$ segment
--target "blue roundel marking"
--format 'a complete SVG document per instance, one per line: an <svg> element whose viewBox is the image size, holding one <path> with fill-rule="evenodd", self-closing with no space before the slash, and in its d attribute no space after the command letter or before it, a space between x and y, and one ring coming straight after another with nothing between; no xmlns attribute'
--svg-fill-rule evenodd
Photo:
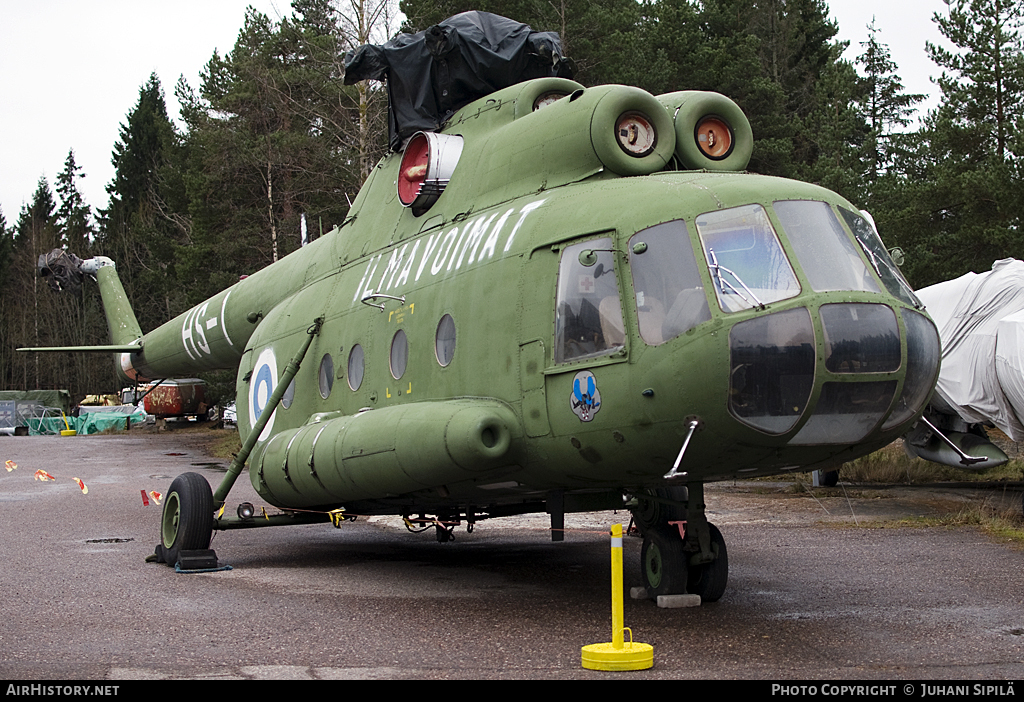
<svg viewBox="0 0 1024 702"><path fill-rule="evenodd" d="M264 363L257 372L253 385L252 396L252 404L256 419L260 419L259 418L266 406L266 402L269 398L273 391L272 382L272 373L269 364ZM265 392L261 392L261 389L264 384L267 386Z"/></svg>

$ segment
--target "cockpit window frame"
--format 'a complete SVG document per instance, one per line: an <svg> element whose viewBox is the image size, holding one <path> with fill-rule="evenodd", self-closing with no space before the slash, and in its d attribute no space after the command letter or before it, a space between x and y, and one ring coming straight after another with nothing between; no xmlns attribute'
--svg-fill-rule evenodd
<svg viewBox="0 0 1024 702"><path fill-rule="evenodd" d="M637 332L642 341L649 346L659 346L672 340L713 319L707 293L710 280L708 267L701 265L694 242L690 223L681 218L644 227L631 236L626 243L629 268L629 281L633 289L632 312L636 314ZM672 246L665 252L668 238L678 238L674 243L678 251ZM650 297L652 287L658 294ZM674 269L676 276L669 275Z"/></svg>
<svg viewBox="0 0 1024 702"><path fill-rule="evenodd" d="M755 309L765 310L774 305L788 302L800 297L804 291L805 282L798 273L799 266L795 264L795 253L779 232L779 222L775 218L770 203L755 201L729 208L702 212L692 219L702 255L711 277L712 289L720 312L730 315ZM760 214L752 210L751 215L757 215L770 232L777 253L785 263L793 286L752 290L751 286L757 287L754 279L746 280L745 272L732 270L709 243L709 234L716 234L714 228L710 231L699 222L703 217L719 217L745 208L759 208ZM765 291L785 291L783 296L766 296ZM754 239L755 248L758 242ZM735 305L727 304L732 301Z"/></svg>
<svg viewBox="0 0 1024 702"><path fill-rule="evenodd" d="M551 360L553 367L544 372L557 372L582 365L596 365L627 360L631 330L628 325L624 311L624 292L623 277L627 267L619 244L620 238L616 230L604 230L562 242L557 245L558 259L553 311ZM563 275L563 265L569 274L575 269L578 274L580 266L596 272L597 266L610 263L618 304L621 343L609 345L594 351L568 356L563 352L568 343L563 335L565 331L559 325L564 321L561 315ZM580 251L590 248L598 258L593 267L583 267L579 260ZM600 310L591 303L590 307L594 307L599 323L604 320ZM602 327L602 338L606 331Z"/></svg>
<svg viewBox="0 0 1024 702"><path fill-rule="evenodd" d="M924 306L899 268L891 258L874 223L866 213L840 206L836 208L841 222L849 231L872 272L876 274L883 288L902 303L922 311ZM863 238L855 231L853 223L857 219L868 226ZM878 250L872 250L877 245Z"/></svg>

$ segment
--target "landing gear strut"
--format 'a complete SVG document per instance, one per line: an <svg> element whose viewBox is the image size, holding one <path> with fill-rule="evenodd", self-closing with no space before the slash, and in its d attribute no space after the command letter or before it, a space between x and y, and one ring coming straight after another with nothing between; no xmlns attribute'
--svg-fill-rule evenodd
<svg viewBox="0 0 1024 702"><path fill-rule="evenodd" d="M638 504L632 513L644 537L641 555L641 566L648 597L655 598L660 595L698 594L704 602L718 601L725 592L728 576L728 559L724 539L717 527L706 520L703 483L691 483L684 487L660 488L655 490L648 500L638 495ZM680 522L686 526L680 529Z"/></svg>

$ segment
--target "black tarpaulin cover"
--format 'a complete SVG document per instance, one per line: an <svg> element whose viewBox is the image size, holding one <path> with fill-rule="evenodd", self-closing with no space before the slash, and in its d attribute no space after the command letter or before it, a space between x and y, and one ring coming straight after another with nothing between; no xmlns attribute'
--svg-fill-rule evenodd
<svg viewBox="0 0 1024 702"><path fill-rule="evenodd" d="M383 45L364 45L345 55L345 83L349 85L365 79L387 80L389 100L389 140L392 150L399 150L402 142L417 131L435 131L458 109L474 100L511 85L534 78L556 76L571 77L571 68L563 57L559 37L555 32L535 32L527 25L487 12L471 11L453 16L417 34L401 34Z"/></svg>

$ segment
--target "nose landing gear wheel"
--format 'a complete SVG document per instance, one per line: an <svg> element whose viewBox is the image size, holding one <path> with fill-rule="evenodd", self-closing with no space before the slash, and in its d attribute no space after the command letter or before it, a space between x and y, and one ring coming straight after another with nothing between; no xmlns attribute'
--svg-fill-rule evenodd
<svg viewBox="0 0 1024 702"><path fill-rule="evenodd" d="M683 543L675 529L668 527L653 527L645 532L641 553L641 561L645 585L649 597L655 598L660 595L682 594L686 592L687 580L687 568L686 555L682 550Z"/></svg>
<svg viewBox="0 0 1024 702"><path fill-rule="evenodd" d="M161 521L161 540L156 549L157 560L173 566L178 561L180 552L184 550L203 550L209 548L212 535L214 507L212 491L206 479L200 474L189 472L180 475L173 480L165 499Z"/></svg>

